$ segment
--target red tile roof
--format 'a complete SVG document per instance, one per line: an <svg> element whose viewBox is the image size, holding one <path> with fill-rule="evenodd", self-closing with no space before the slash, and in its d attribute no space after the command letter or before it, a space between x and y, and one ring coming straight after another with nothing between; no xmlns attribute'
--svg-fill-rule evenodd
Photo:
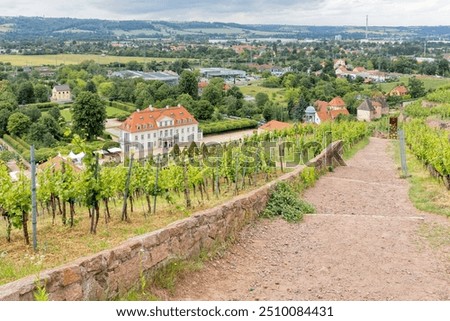
<svg viewBox="0 0 450 321"><path fill-rule="evenodd" d="M341 114L345 115L349 115L349 113L347 109L346 108L342 108L344 109L325 111L327 110L321 110L321 111L317 113L319 118L320 118L321 122L329 121L329 120L333 121L337 116Z"/></svg>
<svg viewBox="0 0 450 321"><path fill-rule="evenodd" d="M292 125L288 123L282 122L276 120L272 120L259 127L259 129L270 131L277 130L281 130L286 128L290 128Z"/></svg>
<svg viewBox="0 0 450 321"><path fill-rule="evenodd" d="M404 86L402 85L400 85L396 87L391 90L391 93L395 93L399 95L406 95L408 93L408 89Z"/></svg>
<svg viewBox="0 0 450 321"><path fill-rule="evenodd" d="M140 111L136 111L125 120L119 128L124 131L132 133L149 131L158 129L159 127L157 121L165 117L171 118L174 121L172 127L186 126L187 125L198 124L197 120L187 111L185 107L178 105L180 106L161 108L156 108L150 107Z"/></svg>
<svg viewBox="0 0 450 321"><path fill-rule="evenodd" d="M329 102L318 100L314 103L314 107L315 106L317 111L321 111L322 110L326 111L328 106L329 106L328 103Z"/></svg>
<svg viewBox="0 0 450 321"><path fill-rule="evenodd" d="M340 107L345 108L346 106L346 105L342 98L338 96L338 97L333 98L329 103L329 106L338 107Z"/></svg>

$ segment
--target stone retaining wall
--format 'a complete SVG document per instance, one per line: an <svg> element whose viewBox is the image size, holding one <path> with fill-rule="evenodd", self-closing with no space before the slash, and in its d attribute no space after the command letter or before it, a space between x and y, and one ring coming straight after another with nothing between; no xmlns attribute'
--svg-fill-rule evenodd
<svg viewBox="0 0 450 321"><path fill-rule="evenodd" d="M190 217L173 223L162 229L130 239L115 248L109 249L88 257L84 257L63 266L41 272L39 276L41 284L45 284L50 300L101 300L112 299L138 285L141 273L149 274L174 259L194 257L199 254L201 249L208 249L216 242L222 241L238 232L244 225L253 220L263 211L269 198L270 192L278 181L290 181L296 178L306 166L298 166L294 170L255 190L234 198L219 206L196 213ZM36 276L30 276L0 287L0 300L34 300L33 292L35 291ZM319 155L310 162L308 166L316 166L320 171L328 166L341 163L339 155L342 148L342 141L332 143Z"/></svg>

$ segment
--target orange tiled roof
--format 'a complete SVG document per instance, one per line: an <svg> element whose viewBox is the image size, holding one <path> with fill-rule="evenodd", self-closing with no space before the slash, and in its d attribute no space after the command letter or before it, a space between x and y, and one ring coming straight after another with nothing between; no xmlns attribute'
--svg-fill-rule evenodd
<svg viewBox="0 0 450 321"><path fill-rule="evenodd" d="M319 119L320 117L321 122L323 122L336 119L337 116L341 114L345 115L349 115L349 113L347 109L345 108L337 110L333 110L327 111L326 109L319 112L317 112Z"/></svg>
<svg viewBox="0 0 450 321"><path fill-rule="evenodd" d="M319 100L317 100L314 104L314 105L316 108L318 112L323 110L326 111L328 106L329 106L328 102Z"/></svg>
<svg viewBox="0 0 450 321"><path fill-rule="evenodd" d="M346 107L346 105L342 98L338 96L338 97L333 98L329 103L329 106L338 107L344 107L342 108Z"/></svg>
<svg viewBox="0 0 450 321"><path fill-rule="evenodd" d="M391 92L396 92L401 95L404 95L408 93L408 89L404 86L402 85L400 85L391 90Z"/></svg>
<svg viewBox="0 0 450 321"><path fill-rule="evenodd" d="M208 84L208 82L204 81L198 83L198 88L202 88L201 89L205 88Z"/></svg>
<svg viewBox="0 0 450 321"><path fill-rule="evenodd" d="M271 131L276 130L280 130L291 127L291 124L274 120L272 120L268 122L260 127L259 128L264 130Z"/></svg>
<svg viewBox="0 0 450 321"><path fill-rule="evenodd" d="M140 111L136 111L125 120L119 128L124 131L132 133L149 131L159 129L158 120L166 117L170 118L174 121L172 127L186 126L187 125L198 124L197 120L187 111L185 107L179 105L179 106L163 108L156 108L150 107Z"/></svg>

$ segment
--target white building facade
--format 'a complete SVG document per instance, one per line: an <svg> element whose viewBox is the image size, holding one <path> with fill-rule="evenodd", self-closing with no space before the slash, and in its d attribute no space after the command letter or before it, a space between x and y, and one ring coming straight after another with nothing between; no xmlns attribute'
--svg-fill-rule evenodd
<svg viewBox="0 0 450 321"><path fill-rule="evenodd" d="M176 144L181 145L187 145L192 142L200 142L203 138L202 133L198 127L198 122L183 106L179 105L175 107L157 108L149 107L144 110L134 112L120 127L120 142L123 153L127 155L132 151L135 153L135 157L141 158L146 156L153 155L154 149L168 149L172 147Z"/></svg>

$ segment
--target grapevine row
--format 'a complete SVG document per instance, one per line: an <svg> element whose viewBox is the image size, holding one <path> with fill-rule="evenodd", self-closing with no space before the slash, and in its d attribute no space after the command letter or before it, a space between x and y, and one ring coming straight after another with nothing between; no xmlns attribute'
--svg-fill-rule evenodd
<svg viewBox="0 0 450 321"><path fill-rule="evenodd" d="M193 145L181 151L177 145L170 154L149 159L143 162L131 159L128 166L100 166L97 157L80 138L75 142L85 151L84 170L81 171L67 163L62 162L60 166L50 166L39 171L37 175L37 197L39 204L39 214L46 212L50 214L55 225L58 215L64 225L74 226L77 209L84 208L89 209L90 232L95 234L100 217L100 207L105 214L104 222L111 220L110 207L111 201L123 203L122 220L129 220L128 210L133 211L136 199L144 200L146 216L156 211L157 203L163 200L169 203L174 203L174 195L182 195L185 203L175 205L191 208L193 194L200 200L218 197L225 192L237 193L247 186L253 186L257 180L268 180L278 170L275 164L283 164L283 158L288 156L291 152L309 149L310 157L315 156L332 141L343 140L345 149L350 148L369 133L365 123L352 122L326 123L319 126L307 125L300 125L281 131L253 135L241 141L215 146ZM31 209L30 180L22 174L16 182L12 181L4 164L0 164L0 213L7 223L7 240L11 241L11 227L22 228L25 240L28 244L28 216ZM273 142L275 147L267 148L268 142ZM286 149L279 148L283 141Z"/></svg>

